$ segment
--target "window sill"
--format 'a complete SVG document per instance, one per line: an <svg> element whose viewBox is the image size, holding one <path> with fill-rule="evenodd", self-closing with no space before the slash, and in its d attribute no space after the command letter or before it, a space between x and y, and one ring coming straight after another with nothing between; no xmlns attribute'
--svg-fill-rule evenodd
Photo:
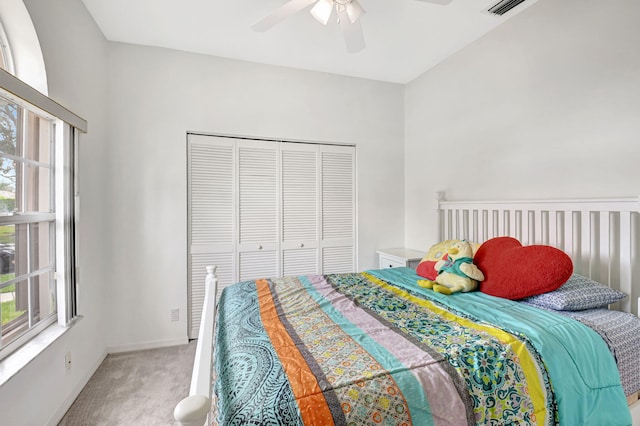
<svg viewBox="0 0 640 426"><path fill-rule="evenodd" d="M16 375L58 339L73 327L82 317L78 316L71 321L67 326L62 326L56 323L51 325L41 332L28 342L0 362L0 387Z"/></svg>

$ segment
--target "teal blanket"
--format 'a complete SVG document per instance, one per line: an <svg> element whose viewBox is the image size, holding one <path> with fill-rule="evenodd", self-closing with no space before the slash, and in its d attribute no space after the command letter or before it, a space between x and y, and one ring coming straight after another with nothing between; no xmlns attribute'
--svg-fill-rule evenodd
<svg viewBox="0 0 640 426"><path fill-rule="evenodd" d="M525 305L475 292L446 296L417 286L415 272L407 267L352 274L316 275L247 281L227 287L220 298L216 326L214 384L218 424L303 425L407 425L432 426L471 425L631 425L631 419L613 357L598 333L572 319Z"/></svg>
<svg viewBox="0 0 640 426"><path fill-rule="evenodd" d="M526 335L542 357L547 368L554 391L558 408L559 421L561 425L631 425L631 417L614 359L604 341L596 332L579 322L561 315L520 303L487 295L481 292L459 293L447 296L416 286L416 280L420 279L413 270L406 268L368 271L373 275L434 299L457 311L488 322L506 330Z"/></svg>

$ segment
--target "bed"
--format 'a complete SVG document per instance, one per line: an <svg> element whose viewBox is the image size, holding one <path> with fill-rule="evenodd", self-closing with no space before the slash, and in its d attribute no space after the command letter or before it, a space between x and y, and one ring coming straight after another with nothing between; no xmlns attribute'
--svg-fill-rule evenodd
<svg viewBox="0 0 640 426"><path fill-rule="evenodd" d="M555 245L571 257L575 271L625 293L629 296L611 307L626 313L624 326L608 317L619 315L605 309L577 312L559 312L529 303L511 301L476 292L444 296L415 285L419 278L411 268L373 270L360 273L263 279L240 283L225 289L216 310L216 268L208 268L207 291L190 395L176 406L175 417L182 425L223 424L499 424L597 424L626 425L637 424L640 408L638 397L640 359L631 334L639 330L637 316L640 285L636 280L639 199L496 202L447 201L441 193L437 202L440 239L465 239L480 242L502 235L511 235L525 244Z"/></svg>

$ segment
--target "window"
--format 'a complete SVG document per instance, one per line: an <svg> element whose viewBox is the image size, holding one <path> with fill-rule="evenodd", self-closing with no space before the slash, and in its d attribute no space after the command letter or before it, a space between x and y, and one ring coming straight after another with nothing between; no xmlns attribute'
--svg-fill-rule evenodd
<svg viewBox="0 0 640 426"><path fill-rule="evenodd" d="M11 19L0 22L0 361L54 323L67 326L76 315L76 291L75 268L77 257L75 239L76 201L75 155L79 131L86 132L86 121L47 97L46 71L36 33L22 0L1 0L0 14ZM50 328L43 341L52 341L67 328ZM17 51L12 51L11 46L20 46Z"/></svg>
<svg viewBox="0 0 640 426"><path fill-rule="evenodd" d="M0 348L4 347L41 322L48 322L56 313L56 293L54 276L55 252L55 213L53 202L54 191L52 186L55 180L53 174L53 120L41 116L5 98L0 97L0 303L2 308L0 326Z"/></svg>
<svg viewBox="0 0 640 426"><path fill-rule="evenodd" d="M74 157L77 129L50 112L58 107L63 115L71 113L5 72L0 70L0 315L0 360L48 326L56 322L66 326L75 315L75 196ZM35 93L34 100L44 106L39 107L14 94L21 92L14 87L6 88L3 82L22 87L27 95Z"/></svg>

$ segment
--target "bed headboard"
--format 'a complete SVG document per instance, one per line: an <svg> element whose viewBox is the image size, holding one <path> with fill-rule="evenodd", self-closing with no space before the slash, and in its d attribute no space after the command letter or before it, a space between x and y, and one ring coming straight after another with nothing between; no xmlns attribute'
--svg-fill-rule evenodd
<svg viewBox="0 0 640 426"><path fill-rule="evenodd" d="M629 297L611 307L638 315L638 299L640 295L640 259L638 253L640 242L640 198L543 200L529 201L447 201L443 192L437 192L439 240L464 239L480 243L497 236L511 236L521 241L523 245L542 244L554 246L566 252L573 260L575 272L627 293Z"/></svg>

